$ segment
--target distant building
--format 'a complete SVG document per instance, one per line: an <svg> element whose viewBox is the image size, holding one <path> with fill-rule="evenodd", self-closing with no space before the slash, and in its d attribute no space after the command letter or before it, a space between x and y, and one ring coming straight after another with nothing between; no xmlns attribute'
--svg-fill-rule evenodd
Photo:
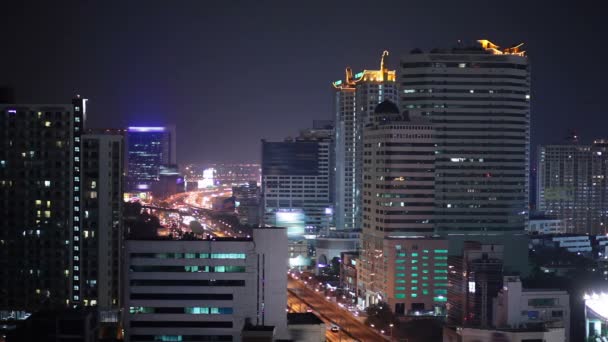
<svg viewBox="0 0 608 342"><path fill-rule="evenodd" d="M565 341L569 341L571 316L570 313L570 302L569 295L566 291L551 289L524 289L518 276L505 276L503 282L503 287L499 292L494 301L494 309L493 326L506 329L510 328L513 329L526 326L542 324L546 329L561 328L565 329L564 334L561 338Z"/></svg>
<svg viewBox="0 0 608 342"><path fill-rule="evenodd" d="M361 237L360 231L351 230L347 231L341 231L331 231L328 235L318 236L315 240L315 251L317 263L317 270L331 265L332 258L340 258L341 253L347 251L357 251L360 249Z"/></svg>
<svg viewBox="0 0 608 342"><path fill-rule="evenodd" d="M335 177L334 189L336 206L335 211L336 225L337 229L362 229L363 161L363 128L378 104L386 100L398 103L399 97L397 87L395 70L389 70L385 60L389 53L384 50L381 59L379 70L364 70L353 75L351 68L346 68L346 75L344 80L339 80L332 83L335 90Z"/></svg>
<svg viewBox="0 0 608 342"><path fill-rule="evenodd" d="M216 163L209 166L215 170L214 176L215 184L213 185L232 185L245 184L251 181L260 182L261 174L261 168L260 164L252 163Z"/></svg>
<svg viewBox="0 0 608 342"><path fill-rule="evenodd" d="M530 120L530 70L527 56L521 45L501 48L487 40L480 40L473 46L461 44L453 48L436 49L426 52L416 49L401 57L398 74L400 111L428 119L436 131L435 186L435 217L433 221L437 233L449 239L451 255L461 255L464 241L476 240L483 243L502 244L510 251L505 260L505 268L528 273L526 223L528 217Z"/></svg>
<svg viewBox="0 0 608 342"><path fill-rule="evenodd" d="M179 170L177 165L161 165L159 171L159 175L158 182L154 183L151 188L154 196L163 198L171 196L185 191L185 184L184 177Z"/></svg>
<svg viewBox="0 0 608 342"><path fill-rule="evenodd" d="M544 211L547 215L561 219L568 233L589 234L595 235L608 233L608 140L597 140L591 145L579 145L575 143L566 144L541 146L538 153L537 194L537 202L538 210Z"/></svg>
<svg viewBox="0 0 608 342"><path fill-rule="evenodd" d="M531 216L528 223L526 230L529 234L537 235L558 234L566 234L567 230L562 219L546 217L544 216Z"/></svg>
<svg viewBox="0 0 608 342"><path fill-rule="evenodd" d="M321 134L312 136L302 136L294 140L290 139L280 142L269 142L262 139L262 182L263 204L263 224L269 226L282 226L288 228L288 234L290 238L300 238L306 234L315 234L323 229L327 229L332 221L333 206L330 200L330 157L331 135Z"/></svg>
<svg viewBox="0 0 608 342"><path fill-rule="evenodd" d="M159 181L161 166L164 165L176 164L176 137L174 127L129 127L127 134L127 147L128 163L127 167L128 173L128 191L151 191L154 184Z"/></svg>
<svg viewBox="0 0 608 342"><path fill-rule="evenodd" d="M448 278L450 285L448 295L448 324L456 326L477 327L488 327L492 325L493 313L492 300L503 286L503 270L505 250L502 245L484 245L476 241L465 242L463 256L449 256L449 271Z"/></svg>
<svg viewBox="0 0 608 342"><path fill-rule="evenodd" d="M585 339L589 341L602 341L608 338L608 329L606 328L608 324L608 294L604 293L590 293L584 295L585 325Z"/></svg>
<svg viewBox="0 0 608 342"><path fill-rule="evenodd" d="M54 105L16 104L0 104L0 218L0 319L10 316L21 316L23 311L32 312L48 306L81 305L82 301L80 277L84 259L88 252L83 249L83 207L81 189L84 176L83 135L87 100L78 96L69 104Z"/></svg>
<svg viewBox="0 0 608 342"><path fill-rule="evenodd" d="M237 214L240 223L246 225L260 225L260 216L261 190L255 181L251 181L246 184L232 187L232 195L235 197Z"/></svg>
<svg viewBox="0 0 608 342"><path fill-rule="evenodd" d="M287 325L285 308L287 304L287 235L284 228L259 228L253 230L252 238L217 238L213 240L165 240L157 239L139 240L134 235L127 240L125 250L125 286L124 317L125 341L160 340L190 341L212 339L219 341L241 341L241 335L255 335L256 327L263 327L262 331L283 339L287 338ZM244 330L247 322L254 326Z"/></svg>

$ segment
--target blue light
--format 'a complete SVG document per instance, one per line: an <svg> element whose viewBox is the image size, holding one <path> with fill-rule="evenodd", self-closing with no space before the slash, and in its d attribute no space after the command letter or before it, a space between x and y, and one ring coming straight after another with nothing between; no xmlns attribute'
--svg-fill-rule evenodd
<svg viewBox="0 0 608 342"><path fill-rule="evenodd" d="M165 127L128 127L128 131L131 132L163 132L166 130Z"/></svg>

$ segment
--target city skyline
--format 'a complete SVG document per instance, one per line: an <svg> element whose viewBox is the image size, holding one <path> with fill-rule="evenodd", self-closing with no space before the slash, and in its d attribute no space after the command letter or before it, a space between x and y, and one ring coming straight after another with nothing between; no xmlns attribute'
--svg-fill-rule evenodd
<svg viewBox="0 0 608 342"><path fill-rule="evenodd" d="M82 4L68 6L10 3L0 17L11 33L5 37L9 53L2 56L3 84L15 87L18 103L60 103L77 92L90 99L91 127L126 127L130 125L156 125L175 124L180 138L178 142L178 162L183 163L210 160L225 162L241 160L260 161L261 138L278 141L314 119L333 117L331 82L343 78L342 71L349 65L355 73L377 63L378 55L385 49L389 51L388 68L397 69L400 57L415 48L428 49L455 45L459 39L472 42L484 38L505 47L523 41L531 59L532 71L532 152L540 144L561 142L570 128L577 129L584 142L603 137L601 126L589 124L601 118L601 72L587 73L587 65L598 64L606 46L594 44L593 53L585 55L585 63L574 62L573 54L597 40L600 15L582 5L573 8L547 7L542 4L518 2L500 5L476 3L418 7L395 3L385 5L396 9L387 13L384 8L360 3L326 4L321 12L311 4L304 7L268 6L258 8L251 4L231 8L229 4L174 7L147 2L145 7L135 3L118 5ZM44 49L65 52L39 59ZM313 27L306 24L314 18L324 25ZM26 14L31 25L20 25ZM436 13L454 13L447 18ZM289 86L295 78L299 81L297 86Z"/></svg>

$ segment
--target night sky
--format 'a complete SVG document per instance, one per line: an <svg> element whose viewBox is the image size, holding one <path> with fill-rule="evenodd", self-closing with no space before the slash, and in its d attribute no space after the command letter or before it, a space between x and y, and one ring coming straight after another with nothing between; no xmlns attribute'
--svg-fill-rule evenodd
<svg viewBox="0 0 608 342"><path fill-rule="evenodd" d="M608 137L606 112L607 47L603 12L594 4L579 0L570 7L560 7L553 1L356 1L114 1L13 1L0 3L0 84L13 86L20 103L67 103L77 93L89 98L89 127L117 127L174 123L178 130L178 162L229 161L260 161L260 139L279 140L311 125L311 120L332 118L332 81L343 78L344 68L351 65L354 70L377 68L382 50L390 50L389 67L396 68L399 56L415 48L451 47L458 40L470 41L485 38L503 46L524 41L532 66L532 152L537 144L562 141L569 129L577 129L585 142L598 137Z"/></svg>

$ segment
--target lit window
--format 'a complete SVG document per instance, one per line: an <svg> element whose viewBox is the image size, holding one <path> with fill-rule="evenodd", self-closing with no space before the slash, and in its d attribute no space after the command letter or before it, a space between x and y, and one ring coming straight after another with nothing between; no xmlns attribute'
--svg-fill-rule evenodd
<svg viewBox="0 0 608 342"><path fill-rule="evenodd" d="M51 181L47 180L44 181L44 186L46 187L50 187L51 185Z"/></svg>
<svg viewBox="0 0 608 342"><path fill-rule="evenodd" d="M49 121L45 121L45 127L51 127L51 122Z"/></svg>

